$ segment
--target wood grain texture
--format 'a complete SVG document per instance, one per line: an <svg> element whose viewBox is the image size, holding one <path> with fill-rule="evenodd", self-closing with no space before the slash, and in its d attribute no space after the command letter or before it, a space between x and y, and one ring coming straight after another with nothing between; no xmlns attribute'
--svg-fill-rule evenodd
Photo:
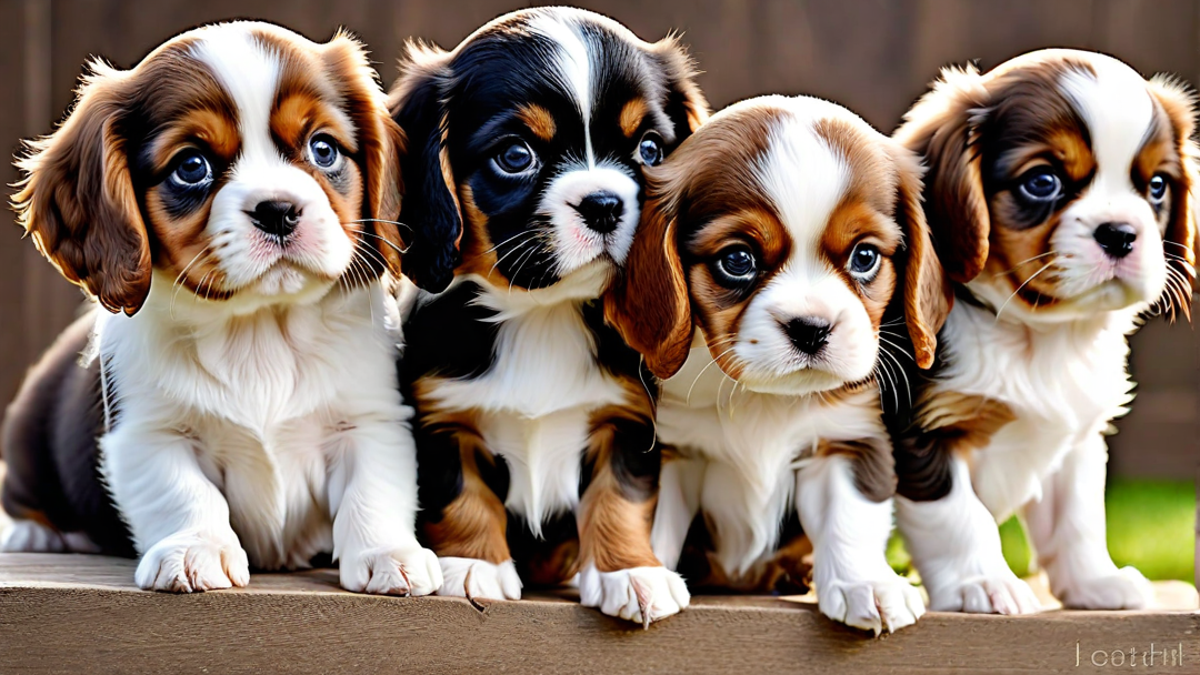
<svg viewBox="0 0 1200 675"><path fill-rule="evenodd" d="M379 672L468 673L522 672L585 673L832 672L921 674L966 673L1091 672L1088 657L1092 652L1182 646L1185 672L1200 671L1200 612L1052 612L1017 618L930 613L917 626L877 639L837 625L820 616L812 605L764 597L697 597L687 611L645 631L580 606L569 598L544 593L526 601L489 603L482 612L459 598L380 598L338 591L335 573L327 570L287 575L254 575L248 589L182 596L136 591L130 585L134 563L96 557L0 554L0 673L372 673ZM1077 643L1083 664L1076 667Z"/></svg>

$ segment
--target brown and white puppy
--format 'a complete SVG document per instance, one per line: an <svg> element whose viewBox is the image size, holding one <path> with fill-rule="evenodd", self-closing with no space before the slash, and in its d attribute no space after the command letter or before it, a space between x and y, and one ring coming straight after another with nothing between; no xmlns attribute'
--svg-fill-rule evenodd
<svg viewBox="0 0 1200 675"><path fill-rule="evenodd" d="M380 278L397 265L400 239L394 225L401 189L397 168L404 138L386 111L385 96L359 42L340 34L322 45L270 24L238 22L208 26L174 37L126 72L95 62L65 123L18 163L26 177L15 199L21 222L42 253L102 307L71 328L26 382L4 424L4 508L17 519L2 541L4 550L97 550L141 555L135 580L142 588L182 592L245 586L250 568L304 568L317 553L333 553L346 589L387 594L430 594L442 581L435 557L415 540L416 455L395 373L395 308ZM89 370L74 364L90 335Z"/></svg>
<svg viewBox="0 0 1200 675"><path fill-rule="evenodd" d="M660 162L706 114L706 104L693 82L690 61L673 38L649 44L607 17L570 8L541 8L510 13L482 27L452 51L413 47L393 93L392 110L413 141L403 172L410 181L401 220L421 227L405 262L408 272L461 256L454 285L441 295L420 299L405 332L411 337L401 364L417 408L423 533L441 558L445 579L441 594L513 599L520 596L519 569L527 583L557 583L579 572L581 601L607 614L645 623L669 616L688 603L684 582L655 559L649 538L660 459L653 431L653 391L636 355L604 321L599 297L625 261L639 217L643 170ZM418 269L415 278L440 289L450 277L428 278Z"/></svg>
<svg viewBox="0 0 1200 675"><path fill-rule="evenodd" d="M654 550L667 567L675 567L696 512L704 515L711 577L735 587L753 587L777 560L783 526L795 512L813 546L813 580L821 611L835 620L878 633L912 624L924 613L920 592L891 570L885 558L895 483L890 442L882 417L879 378L890 378L901 356L891 346L905 321L922 368L933 359L936 333L950 302L920 209L921 171L916 156L840 106L813 98L768 96L739 103L713 116L660 167L652 172L641 224L624 276L605 305L610 317L663 383L657 418L658 436L667 447L653 533Z"/></svg>
<svg viewBox="0 0 1200 675"><path fill-rule="evenodd" d="M935 609L1009 613L1035 611L1036 599L1005 565L995 523L1019 511L1054 594L1068 607L1100 609L1141 608L1151 600L1150 586L1136 569L1115 567L1106 547L1104 503L1106 448L1103 436L1131 399L1126 337L1148 310L1190 317L1194 232L1190 191L1194 188L1193 102L1190 94L1169 78L1146 79L1118 60L1088 51L1048 50L1020 56L983 75L972 68L945 70L931 91L909 112L896 138L925 157L929 167L925 192L928 220L958 299L939 338L938 367L920 387L911 427L899 433L897 453L899 479L898 520Z"/></svg>

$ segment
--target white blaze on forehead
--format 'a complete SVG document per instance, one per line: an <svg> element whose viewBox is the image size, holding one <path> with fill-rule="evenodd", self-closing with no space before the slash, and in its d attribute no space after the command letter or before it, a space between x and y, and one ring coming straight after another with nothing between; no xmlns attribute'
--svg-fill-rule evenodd
<svg viewBox="0 0 1200 675"><path fill-rule="evenodd" d="M1063 76L1061 85L1087 126L1098 171L1109 180L1118 180L1132 188L1129 173L1133 161L1141 147L1154 116L1153 104L1143 78L1128 66L1112 58L1097 55L1089 62L1096 74L1073 69Z"/></svg>
<svg viewBox="0 0 1200 675"><path fill-rule="evenodd" d="M270 116L278 85L280 70L278 55L252 36L246 27L235 24L202 29L197 33L200 38L192 49L194 56L209 66L235 105L241 141L241 159L234 171L244 169L241 165L247 161L254 163L275 160L283 161L273 143L270 131Z"/></svg>
<svg viewBox="0 0 1200 675"><path fill-rule="evenodd" d="M558 46L557 57L558 76L564 86L574 93L576 106L582 118L584 129L586 160L588 168L594 167L595 163L590 134L590 120L593 104L591 89L591 61L587 46L576 22L549 15L539 15L530 21L529 29L551 40Z"/></svg>
<svg viewBox="0 0 1200 675"><path fill-rule="evenodd" d="M772 125L767 151L755 168L755 177L773 203L782 222L791 235L794 243L789 266L805 265L807 261L816 262L819 243L829 218L843 197L848 184L848 166L842 154L816 133L815 123L824 116L820 114L827 103L811 99L784 99L790 103L788 111Z"/></svg>

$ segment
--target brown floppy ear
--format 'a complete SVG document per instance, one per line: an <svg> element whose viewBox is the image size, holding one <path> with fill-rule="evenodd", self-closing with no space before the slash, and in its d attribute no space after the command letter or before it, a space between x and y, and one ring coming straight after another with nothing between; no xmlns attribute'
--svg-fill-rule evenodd
<svg viewBox="0 0 1200 675"><path fill-rule="evenodd" d="M922 169L917 156L902 146L896 145L891 149L899 175L895 216L904 233L905 243L905 256L903 272L903 303L907 327L914 347L916 364L922 369L930 369L935 357L938 332L944 323L953 303L954 297L951 285L943 273L942 264L934 248L922 203Z"/></svg>
<svg viewBox="0 0 1200 675"><path fill-rule="evenodd" d="M365 167L363 200L359 226L370 241L361 245L370 245L378 256L368 254L365 261L374 268L386 266L393 274L401 274L401 256L405 243L397 224L404 187L401 176L400 165L406 146L406 139L399 126L391 119L382 86L362 44L348 33L340 30L326 46L326 58L335 80L341 86L346 108L360 136L360 152Z"/></svg>
<svg viewBox="0 0 1200 675"><path fill-rule="evenodd" d="M605 318L620 334L627 343L644 356L645 364L656 377L666 379L675 374L687 360L693 328L689 297L681 259L678 249L676 207L673 199L656 197L647 199L643 207L641 220L623 269L605 295Z"/></svg>
<svg viewBox="0 0 1200 675"><path fill-rule="evenodd" d="M982 183L979 152L975 144L975 128L987 103L987 93L977 72L972 66L964 69L946 68L931 90L921 98L905 116L905 121L893 136L897 141L923 158L928 171L925 177L925 209L929 227L947 276L955 282L965 283L976 277L983 269L989 254L990 220Z"/></svg>
<svg viewBox="0 0 1200 675"><path fill-rule="evenodd" d="M1190 322L1192 290L1195 279L1197 204L1196 191L1200 189L1200 150L1193 136L1196 121L1195 94L1178 80L1162 75L1150 79L1150 91L1160 102L1171 121L1175 140L1182 164L1182 180L1172 195L1171 214L1164 237L1164 250L1168 272L1167 288L1161 303L1167 315L1172 321L1181 314Z"/></svg>
<svg viewBox="0 0 1200 675"><path fill-rule="evenodd" d="M674 145L681 143L705 122L709 115L709 104L694 80L698 72L693 61L676 34L671 34L650 46L650 51L667 76L667 99L664 110L674 127L676 137Z"/></svg>
<svg viewBox="0 0 1200 675"><path fill-rule="evenodd" d="M19 221L40 252L55 265L64 277L81 287L109 311L132 315L141 308L150 290L152 269L149 241L131 179L125 142L118 130L131 75L98 61L90 63L90 74L83 78L73 111L53 134L28 143L29 154L15 163L24 175L12 200Z"/></svg>

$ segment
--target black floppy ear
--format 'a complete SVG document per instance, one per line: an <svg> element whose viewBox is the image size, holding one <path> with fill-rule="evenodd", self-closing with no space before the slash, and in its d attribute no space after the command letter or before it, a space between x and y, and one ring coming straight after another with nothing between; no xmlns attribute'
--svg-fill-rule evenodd
<svg viewBox="0 0 1200 675"><path fill-rule="evenodd" d="M676 145L687 139L709 117L709 104L694 80L698 72L693 61L680 41L678 35L672 34L651 45L650 50L653 57L666 76L667 94L667 101L664 109L674 128Z"/></svg>
<svg viewBox="0 0 1200 675"><path fill-rule="evenodd" d="M407 153L400 159L406 190L401 206L400 220L412 229L412 239L403 260L403 270L419 287L430 292L440 292L448 286L459 261L459 245L462 234L462 217L454 178L444 142L448 133L444 100L450 80L449 63L450 55L436 48L410 42L401 65L401 74L389 96L389 111L408 139Z"/></svg>

